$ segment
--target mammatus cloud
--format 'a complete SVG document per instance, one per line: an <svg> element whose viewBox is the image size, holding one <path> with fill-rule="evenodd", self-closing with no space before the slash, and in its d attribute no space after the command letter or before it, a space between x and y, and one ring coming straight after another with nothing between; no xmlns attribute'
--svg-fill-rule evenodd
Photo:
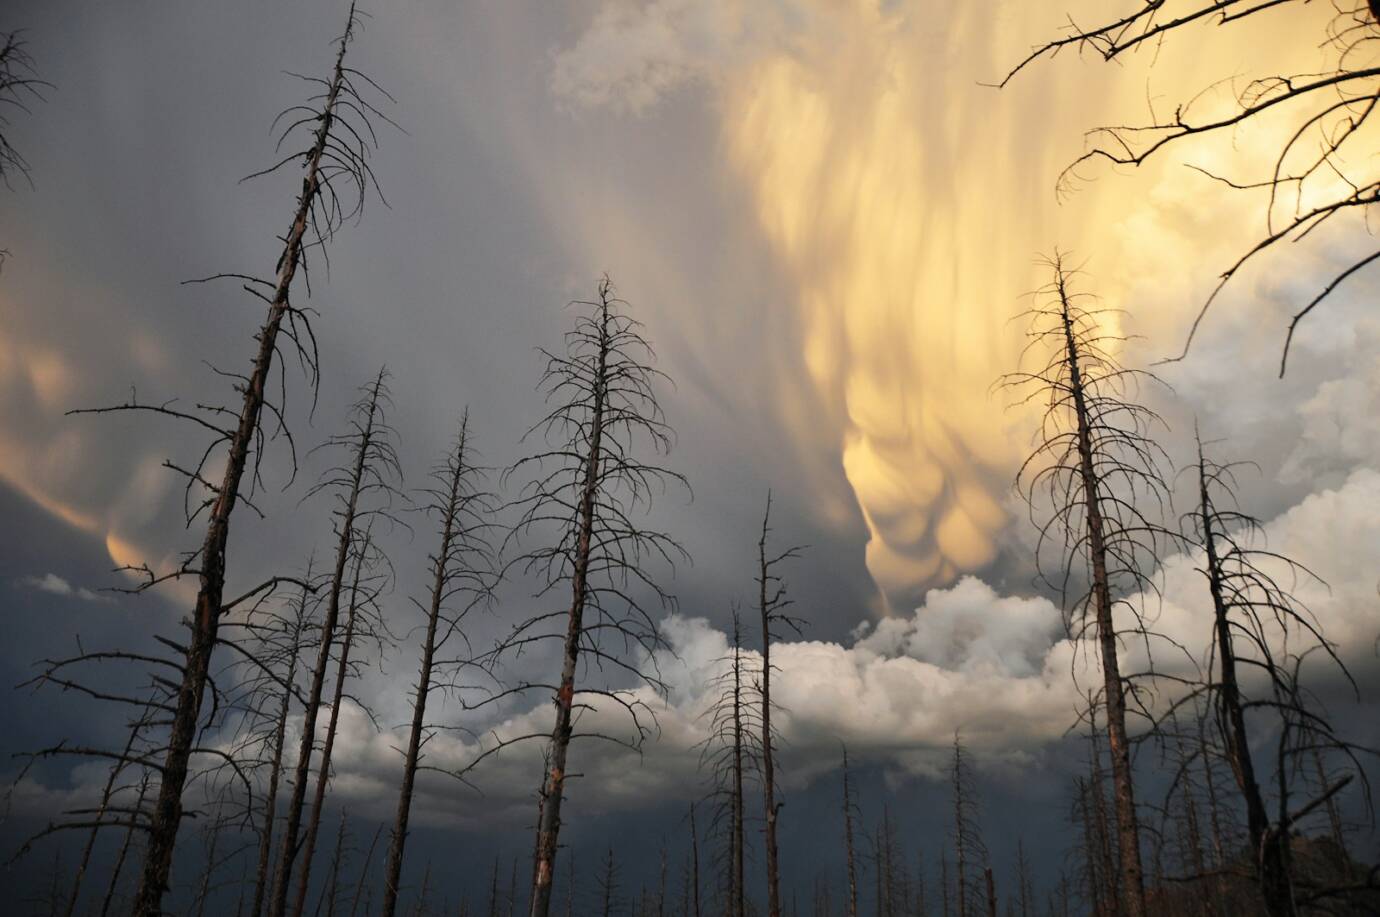
<svg viewBox="0 0 1380 917"><path fill-rule="evenodd" d="M1053 65L999 93L978 84L995 79L1060 19L1046 6L1000 2L929 5L861 0L839 3L798 0L762 5L784 28L765 41L737 4L605 3L582 37L556 58L552 89L568 101L643 112L682 81L710 86L727 164L754 201L760 228L795 287L808 391L787 392L780 409L803 442L825 426L835 434L842 466L868 528L867 565L879 588L901 609L924 587L951 582L994 561L1010 518L1004 508L1011 476L1027 447L1030 418L990 394L994 381L1014 368L1022 345L1021 296L1042 283L1033 258L1057 245L1094 259L1093 273L1110 306L1119 305L1141 277L1160 276L1185 227L1201 227L1204 216L1145 187L1184 186L1187 169L1174 168L1172 182L1157 184L1160 166L1145 169L1146 183L1111 177L1057 208L1052 190L1059 169L1078 153L1077 139L1100 119L1144 111L1147 78L1157 95L1202 86L1204 62L1175 57L1148 71L1137 65L1076 73ZM1182 283L1177 296L1156 298L1154 358L1175 347L1202 290ZM1229 261L1231 230L1193 235L1194 257ZM1213 219L1242 221L1243 200L1230 200ZM1264 40L1279 42L1290 23L1276 18ZM1214 41L1262 43L1262 35L1237 33ZM1217 166L1226 154L1214 149L1204 163Z"/></svg>

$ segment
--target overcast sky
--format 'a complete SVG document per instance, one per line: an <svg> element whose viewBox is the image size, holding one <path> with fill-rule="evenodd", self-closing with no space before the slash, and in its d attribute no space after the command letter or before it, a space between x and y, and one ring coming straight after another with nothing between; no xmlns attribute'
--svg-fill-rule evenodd
<svg viewBox="0 0 1380 917"><path fill-rule="evenodd" d="M1264 228L1263 206L1183 166L1262 168L1275 125L1183 150L1135 173L1089 169L1071 195L1056 199L1055 178L1096 124L1139 119L1224 75L1319 67L1326 9L1289 10L1112 66L1061 56L1000 91L983 86L1080 3L905 0L581 0L565 3L407 1L376 5L350 59L393 95L372 164L387 203L372 198L312 271L323 380L319 405L291 374L290 421L303 448L339 430L354 389L387 364L408 483L420 484L468 405L485 463L502 467L523 453L522 432L541 415L539 347L556 347L572 316L564 307L607 272L642 320L674 385L662 397L678 439L669 464L689 477L694 500L670 492L654 515L695 557L678 571L661 741L639 759L591 749L575 810L619 824L652 804L692 797L707 673L722 650L730 601L749 596L757 525L770 487L781 540L810 546L789 577L808 631L780 652L788 785L806 807L828 795L839 740L909 793L931 793L939 754L959 728L970 738L999 795L1025 779L1060 787L1062 740L1077 692L1054 598L1034 587L1029 523L1010 489L1033 423L992 385L1017 363L1027 293L1043 282L1036 256L1061 248L1086 267L1085 286L1127 312L1129 364L1174 354L1215 278ZM0 199L0 415L0 597L5 617L4 674L17 683L35 658L174 625L187 607L178 595L132 599L101 594L116 563L165 564L197 539L182 529L180 484L160 464L193 453L196 442L153 418L66 418L63 411L124 398L209 400L225 390L206 365L245 366L260 307L234 287L180 285L215 272L268 273L297 190L294 174L238 182L274 160L272 117L305 93L292 72L324 74L345 10L339 1L124 4L8 0L0 29L26 28L47 98L7 130L34 170ZM1167 419L1166 449L1186 462L1195 417L1226 457L1258 462L1242 479L1242 499L1281 548L1328 581L1304 594L1364 686L1375 687L1380 492L1380 337L1374 272L1358 277L1302 328L1286 380L1273 374L1290 313L1369 243L1356 225L1339 225L1240 276L1215 305L1186 361L1159 368L1168 387L1145 392ZM281 449L269 471L266 522L238 513L229 551L233 583L250 585L328 544L326 504L300 503L314 458L289 491ZM525 813L542 767L536 747L477 777L485 796L428 783L422 822L480 828ZM390 808L397 740L347 711L337 792L365 817ZM110 726L73 698L45 695L2 705L6 751ZM1164 628L1197 646L1205 635L1192 557L1165 563ZM412 665L404 647L362 687L387 724L401 722ZM396 535L397 609L420 590L425 543ZM30 816L94 779L83 771L49 773L20 802ZM518 581L476 634L491 637L530 602ZM546 703L508 710L498 728L545 727ZM474 749L458 738L432 752L461 761ZM1043 819L1062 818L1056 788Z"/></svg>

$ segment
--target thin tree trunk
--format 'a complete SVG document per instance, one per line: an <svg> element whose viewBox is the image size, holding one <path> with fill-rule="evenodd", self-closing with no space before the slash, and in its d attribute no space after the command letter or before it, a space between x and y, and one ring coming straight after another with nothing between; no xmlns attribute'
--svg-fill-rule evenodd
<svg viewBox="0 0 1380 917"><path fill-rule="evenodd" d="M115 863L113 867L100 912L101 917L108 917L115 896L117 892L120 876L135 834L135 828L132 823L127 830ZM140 811L147 795L148 785L148 777L146 772L141 778L139 793L134 808Z"/></svg>
<svg viewBox="0 0 1380 917"><path fill-rule="evenodd" d="M690 805L689 814L691 834L692 882L694 917L701 917L700 876L700 865L699 860L698 837L695 815L695 806L693 801Z"/></svg>
<svg viewBox="0 0 1380 917"><path fill-rule="evenodd" d="M997 917L997 900L993 872L990 866L984 868L984 873L986 893L987 911L988 917Z"/></svg>
<svg viewBox="0 0 1380 917"><path fill-rule="evenodd" d="M759 605L762 633L761 712L762 742L762 765L768 898L768 917L781 917L777 830L778 805L775 795L773 738L771 728L771 617L772 607L768 593L770 578L769 561L766 551L771 500L769 494L759 546Z"/></svg>
<svg viewBox="0 0 1380 917"><path fill-rule="evenodd" d="M383 828L381 824L376 830L367 853L354 893L351 906L350 917L357 917L361 891L366 887L374 853Z"/></svg>
<svg viewBox="0 0 1380 917"><path fill-rule="evenodd" d="M439 620L447 590L448 572L464 473L467 429L462 425L443 516L440 543L433 566L433 580L425 634L423 639L413 714L405 757L397 810L386 870L382 917L394 917L398 896L416 774L420 756L428 697L430 691Z"/></svg>
<svg viewBox="0 0 1380 917"><path fill-rule="evenodd" d="M573 733L572 717L580 639L583 633L583 617L589 589L588 576L595 521L595 499L598 492L603 455L603 435L608 363L608 313L605 307L600 328L600 345L590 421L589 451L584 457L584 477L578 509L578 530L572 577L572 597L564 646L562 673L555 700L556 718L551 737L551 759L541 801L535 879L531 901L530 917L549 917L554 864L557 851L569 744Z"/></svg>
<svg viewBox="0 0 1380 917"><path fill-rule="evenodd" d="M1063 275L1058 280L1061 301L1065 343L1077 424L1077 447L1086 517L1088 547L1092 568L1092 597L1103 671L1108 741L1112 763L1122 895L1128 917L1146 917L1143 875L1139 845L1139 834L1126 723L1124 684L1120 673L1119 652L1114 624L1101 500L1101 482L1095 469L1093 439L1081 373L1079 349L1075 339Z"/></svg>
<svg viewBox="0 0 1380 917"><path fill-rule="evenodd" d="M212 825L210 832L210 839L206 856L206 862L195 903L197 917L205 917L207 903L211 889L211 884L215 868L215 859L221 827Z"/></svg>
<svg viewBox="0 0 1380 917"><path fill-rule="evenodd" d="M1224 715L1223 732L1232 769L1246 806L1248 831L1267 911L1273 917L1291 917L1294 913L1289 877L1278 851L1279 843L1272 841L1268 813L1255 775L1236 670L1236 660L1223 578L1222 559L1218 556L1213 508L1201 443L1198 456L1199 512L1208 570L1209 589L1213 600L1215 631L1220 671L1219 697Z"/></svg>
<svg viewBox="0 0 1380 917"><path fill-rule="evenodd" d="M126 744L119 758L112 767L102 790L101 799L95 819L96 824L92 828L85 843L72 883L64 913L66 917L73 917L80 895L82 883L92 855L117 779L124 769L131 751L147 721L147 708L132 727Z"/></svg>
<svg viewBox="0 0 1380 917"><path fill-rule="evenodd" d="M733 684L733 720L732 811L732 917L745 917L744 834L743 745L741 654L741 642L735 632Z"/></svg>
<svg viewBox="0 0 1380 917"><path fill-rule="evenodd" d="M845 846L848 889L848 904L847 917L858 917L858 892L852 817L853 807L851 781L846 746L843 749L843 807L845 834Z"/></svg>
<svg viewBox="0 0 1380 917"><path fill-rule="evenodd" d="M343 851L347 820L347 812L342 809L340 821L338 828L336 842L329 871L329 878L317 905L316 914L320 914L322 904L326 903L326 917L334 917L337 895L338 883Z"/></svg>
<svg viewBox="0 0 1380 917"><path fill-rule="evenodd" d="M229 443L223 475L210 510L207 531L199 553L199 586L185 662L157 798L150 821L145 863L133 910L136 917L160 917L163 897L167 890L175 844L182 817L182 795L195 742L212 653L217 642L225 581L225 560L230 521L265 401L265 392L283 320L289 309L289 291L300 263L304 237L321 187L320 166L326 149L345 72L343 62L354 21L353 5L348 26L341 40L312 147L306 159L302 189L277 267L277 275L268 315L258 334L258 348L251 373L243 386L243 402L235 432Z"/></svg>
<svg viewBox="0 0 1380 917"><path fill-rule="evenodd" d="M284 917L299 836L319 712L340 612L340 600L354 537L355 524L377 416L379 392L384 381L381 372L376 380L358 442L350 479L350 487L340 519L340 529L326 610L321 626L320 644L304 712L298 756L295 767L293 791L286 814L283 838L274 883L271 917Z"/></svg>
<svg viewBox="0 0 1380 917"><path fill-rule="evenodd" d="M288 655L288 666L283 686L283 692L272 740L272 754L269 780L264 805L264 819L261 833L251 911L252 917L261 917L268 886L273 836L287 725L304 623L307 591L304 587L300 596L301 607L293 627L293 633Z"/></svg>
<svg viewBox="0 0 1380 917"><path fill-rule="evenodd" d="M349 658L353 643L359 611L359 586L370 543L370 535L366 533L361 550L357 558L350 590L350 598L345 628L341 642L333 694L315 787L311 813L303 846L301 867L293 913L295 917L303 917L309 887L311 868L323 813L340 711L344 698L344 686L349 672Z"/></svg>

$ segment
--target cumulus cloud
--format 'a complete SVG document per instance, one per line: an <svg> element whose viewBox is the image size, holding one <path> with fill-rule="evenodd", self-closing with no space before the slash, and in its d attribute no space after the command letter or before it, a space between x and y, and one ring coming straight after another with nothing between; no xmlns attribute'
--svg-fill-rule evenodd
<svg viewBox="0 0 1380 917"><path fill-rule="evenodd" d="M833 768L841 741L861 759L882 763L898 774L939 777L952 735L960 730L980 761L1038 763L1041 751L1068 733L1084 691L1101 680L1094 653L1079 651L1064 638L1060 610L1045 597L1004 596L975 577L964 577L949 588L932 589L914 613L862 626L850 644L799 639L773 645L773 662L781 669L773 684L788 784L798 786ZM668 648L652 659L668 687L664 699L643 688L635 696L657 710L659 734L636 755L604 741L587 741L577 747L574 766L584 777L575 792L581 806L604 810L634 807L651 800L695 795L703 787L697 763L715 696L714 679L725 670L728 636L703 618L673 616L663 622ZM1379 632L1374 548L1380 541L1380 471L1353 471L1341 486L1313 494L1263 527L1263 546L1307 564L1320 579L1297 581L1296 592L1346 663L1358 672L1374 669L1374 642ZM1189 655L1161 652L1155 663L1164 672L1190 676L1204 660L1211 637L1211 619L1198 555L1176 553L1161 566L1159 595L1142 598L1156 631L1189 649ZM392 735L376 733L362 714L346 711L339 745L345 752L340 790L361 801L387 796L399 766ZM468 775L495 807L527 805L541 770L541 740L507 750ZM511 712L481 738L448 732L428 745L430 765L461 770L495 739L544 734L549 728L549 707L543 701ZM434 774L428 776L421 791L428 799L422 818L474 818L467 795ZM580 728L630 738L630 725L621 709L595 699ZM1347 702L1346 685L1320 668L1312 670L1314 688L1325 701ZM1127 671L1146 665L1144 648L1129 640L1124 651ZM747 653L748 666L761 664L756 652Z"/></svg>

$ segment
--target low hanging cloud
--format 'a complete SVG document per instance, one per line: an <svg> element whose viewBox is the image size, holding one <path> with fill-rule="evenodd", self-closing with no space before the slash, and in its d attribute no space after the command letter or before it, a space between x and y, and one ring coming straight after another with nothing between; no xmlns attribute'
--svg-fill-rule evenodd
<svg viewBox="0 0 1380 917"><path fill-rule="evenodd" d="M984 767L1012 763L1039 768L1042 751L1068 734L1086 689L1101 680L1095 658L1064 639L1060 608L1044 597L1005 596L975 577L963 577L951 587L931 590L913 614L861 625L850 644L802 639L773 644L774 684L785 788L801 787L835 768L841 742L856 759L880 764L897 776L940 778L948 746L958 730ZM622 811L700 795L706 787L699 762L717 692L712 683L728 664L729 636L704 618L673 615L662 624L668 646L653 659L666 686L664 697L643 686L631 694L656 712L657 728L637 752L604 740L578 740L572 755L572 805L586 811ZM1375 546L1380 544L1380 471L1358 468L1338 487L1311 495L1263 527L1266 546L1308 565L1320 578L1297 580L1294 591L1362 683L1377 677L1376 641L1380 634ZM543 769L543 736L552 726L549 703L535 696L485 726L454 710L440 710L437 722L473 728L440 730L428 743L414 811L418 823L478 826L529 813ZM399 734L380 729L352 703L342 709L336 746L334 795L356 813L385 820L393 807L401 764ZM1200 557L1177 553L1160 566L1160 595L1144 602L1156 630L1200 654L1212 638ZM56 790L27 779L15 795L16 808L41 812L58 791L74 797L98 792L99 768L73 771L78 789ZM578 725L579 731L632 739L631 726L622 707L592 698ZM1335 717L1355 712L1346 682L1317 667L1304 674ZM1162 671L1190 676L1201 660L1165 654L1155 661ZM470 769L477 756L494 742L526 735L539 737L512 746ZM1127 643L1126 670L1145 665L1141 647ZM749 669L761 664L756 652L746 653ZM463 785L445 772L466 772Z"/></svg>

